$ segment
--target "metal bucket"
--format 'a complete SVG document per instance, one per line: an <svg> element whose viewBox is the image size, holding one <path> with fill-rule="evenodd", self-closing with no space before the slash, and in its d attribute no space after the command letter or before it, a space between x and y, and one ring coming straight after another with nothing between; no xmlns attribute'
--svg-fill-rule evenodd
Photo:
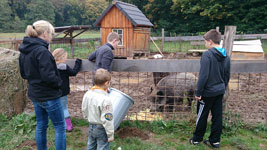
<svg viewBox="0 0 267 150"><path fill-rule="evenodd" d="M122 121L126 115L129 109L134 103L133 99L131 97L124 93L114 88L110 88L109 91L109 96L111 99L113 105L114 125L114 130L118 130L117 129Z"/></svg>

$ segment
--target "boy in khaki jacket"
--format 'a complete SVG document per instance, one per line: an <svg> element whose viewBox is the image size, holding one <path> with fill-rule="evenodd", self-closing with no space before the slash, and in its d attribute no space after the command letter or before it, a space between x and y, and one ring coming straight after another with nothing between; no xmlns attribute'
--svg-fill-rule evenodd
<svg viewBox="0 0 267 150"><path fill-rule="evenodd" d="M108 150L110 149L109 142L113 141L114 139L114 135L113 112L113 107L110 99L108 96L107 90L108 90L110 84L111 76L109 72L106 70L101 68L97 70L96 70L94 78L95 85L89 90L86 92L83 98L82 105L82 110L83 116L87 119L89 123L88 140L88 146L87 150L101 149L102 150Z"/></svg>

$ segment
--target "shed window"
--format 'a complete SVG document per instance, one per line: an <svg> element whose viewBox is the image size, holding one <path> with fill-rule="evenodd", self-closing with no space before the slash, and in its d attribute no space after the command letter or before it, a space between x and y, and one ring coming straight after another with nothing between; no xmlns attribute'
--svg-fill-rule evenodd
<svg viewBox="0 0 267 150"><path fill-rule="evenodd" d="M121 29L113 29L112 32L114 32L118 33L121 39L120 43L117 45L122 46L123 46L123 30Z"/></svg>

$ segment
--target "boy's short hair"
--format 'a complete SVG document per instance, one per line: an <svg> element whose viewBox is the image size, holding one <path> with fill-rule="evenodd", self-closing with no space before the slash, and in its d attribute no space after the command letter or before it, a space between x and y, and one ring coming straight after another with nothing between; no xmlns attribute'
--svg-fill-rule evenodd
<svg viewBox="0 0 267 150"><path fill-rule="evenodd" d="M94 84L97 85L101 86L105 84L106 82L111 80L111 74L106 70L102 68L98 69L97 69L94 76Z"/></svg>
<svg viewBox="0 0 267 150"><path fill-rule="evenodd" d="M119 41L117 40L121 40L119 35L117 34L119 33L114 32L110 32L107 37L107 41L110 42L112 42L114 40Z"/></svg>
<svg viewBox="0 0 267 150"><path fill-rule="evenodd" d="M215 30L216 29L212 29L210 30L206 33L205 34L203 37L206 41L212 40L215 44L220 44L221 38L221 33L220 32Z"/></svg>

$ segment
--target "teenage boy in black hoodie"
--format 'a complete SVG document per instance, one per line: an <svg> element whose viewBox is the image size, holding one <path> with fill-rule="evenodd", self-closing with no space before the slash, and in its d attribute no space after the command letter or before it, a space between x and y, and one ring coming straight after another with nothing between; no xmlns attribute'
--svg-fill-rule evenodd
<svg viewBox="0 0 267 150"><path fill-rule="evenodd" d="M223 96L226 90L230 77L230 59L227 55L225 49L220 47L221 33L213 29L204 34L205 44L206 48L208 48L208 51L204 52L201 58L200 65L201 65L199 74L199 78L197 83L195 99L198 101L197 107L198 115L196 124L196 128L192 138L191 138L189 142L194 145L198 145L203 139L206 129L207 123L207 119L209 115L209 111L211 110L212 118L211 132L208 140L204 140L204 144L214 148L220 148L220 138L222 131L222 102Z"/></svg>

